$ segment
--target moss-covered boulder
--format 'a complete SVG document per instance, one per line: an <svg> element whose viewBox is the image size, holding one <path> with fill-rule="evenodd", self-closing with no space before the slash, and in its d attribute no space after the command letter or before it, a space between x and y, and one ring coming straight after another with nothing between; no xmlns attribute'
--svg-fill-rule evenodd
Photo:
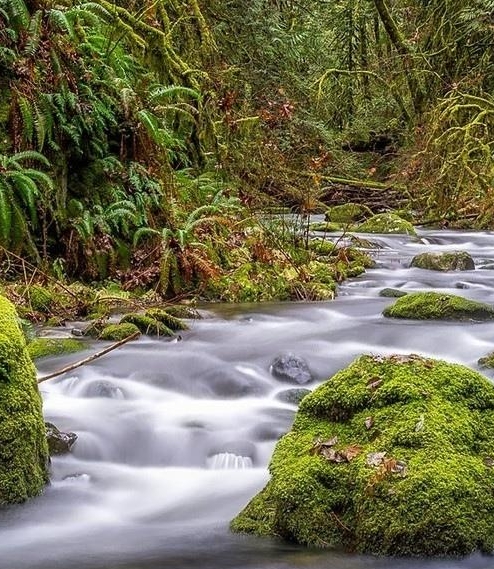
<svg viewBox="0 0 494 569"><path fill-rule="evenodd" d="M477 550L492 552L494 544L494 386L480 374L462 366L412 355L383 357L363 356L303 399L291 431L278 442L270 466L271 479L266 486L233 521L231 526L234 531L282 537L303 544L383 555L409 555L432 556L465 555Z"/></svg>
<svg viewBox="0 0 494 569"><path fill-rule="evenodd" d="M465 271L475 269L475 265L470 253L463 251L453 251L455 252L432 253L423 253L415 256L411 262L411 266L414 267L430 270L441 271Z"/></svg>
<svg viewBox="0 0 494 569"><path fill-rule="evenodd" d="M129 322L125 322L123 323L106 325L102 330L98 337L101 340L117 342L129 337L136 333L140 333L140 329L134 324Z"/></svg>
<svg viewBox="0 0 494 569"><path fill-rule="evenodd" d="M190 327L179 318L171 314L166 310L158 308L153 308L146 311L145 315L156 320L160 322L166 326L171 330L176 331L181 331L186 330Z"/></svg>
<svg viewBox="0 0 494 569"><path fill-rule="evenodd" d="M439 320L482 321L494 319L494 307L487 304L466 299L460 296L435 292L418 292L408 294L400 298L392 305L386 308L383 312L383 316L390 317L408 319L427 320Z"/></svg>
<svg viewBox="0 0 494 569"><path fill-rule="evenodd" d="M48 450L44 423L42 415L41 400L37 385L35 368L27 351L25 339L18 322L17 314L12 304L0 296L0 505L21 502L40 493L48 480Z"/></svg>
<svg viewBox="0 0 494 569"><path fill-rule="evenodd" d="M325 214L325 221L342 224L351 224L357 222L361 222L373 216L373 213L366 205L354 203L348 203L344 204L338 205L329 208Z"/></svg>
<svg viewBox="0 0 494 569"><path fill-rule="evenodd" d="M36 338L27 345L28 352L32 359L35 360L43 357L75 353L84 350L87 346L86 342L70 338Z"/></svg>
<svg viewBox="0 0 494 569"><path fill-rule="evenodd" d="M157 336L172 336L174 335L173 331L165 325L154 318L142 314L134 313L129 313L122 317L119 324L128 323L134 324L143 334Z"/></svg>
<svg viewBox="0 0 494 569"><path fill-rule="evenodd" d="M315 222L310 224L310 231L330 233L335 232L339 232L349 228L345 224L329 222Z"/></svg>
<svg viewBox="0 0 494 569"><path fill-rule="evenodd" d="M397 234L401 234L416 235L414 227L410 222L403 219L397 215L392 213L381 213L373 216L357 227L356 231L363 233Z"/></svg>

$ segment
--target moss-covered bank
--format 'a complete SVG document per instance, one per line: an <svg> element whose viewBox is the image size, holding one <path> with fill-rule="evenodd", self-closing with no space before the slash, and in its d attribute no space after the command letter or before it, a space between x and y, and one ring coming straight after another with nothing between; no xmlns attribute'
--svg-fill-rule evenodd
<svg viewBox="0 0 494 569"><path fill-rule="evenodd" d="M464 555L477 550L491 552L494 548L494 387L483 376L465 367L412 355L384 357L363 356L303 399L292 430L278 442L270 465L271 481L232 522L232 530L263 535L280 536L303 544L339 548L382 555L420 555L431 556Z"/></svg>
<svg viewBox="0 0 494 569"><path fill-rule="evenodd" d="M32 496L39 494L48 480L48 450L41 406L41 400L37 386L35 369L27 352L25 339L19 325L15 308L4 298L0 296L0 505L21 502Z"/></svg>

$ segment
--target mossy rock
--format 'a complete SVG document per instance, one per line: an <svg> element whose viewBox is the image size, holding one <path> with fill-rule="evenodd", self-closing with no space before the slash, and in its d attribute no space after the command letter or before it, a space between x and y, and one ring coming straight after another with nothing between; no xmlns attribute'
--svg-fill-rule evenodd
<svg viewBox="0 0 494 569"><path fill-rule="evenodd" d="M84 342L79 340L68 338L36 338L28 344L27 349L30 356L33 360L36 360L43 357L60 355L74 353L84 350L88 345Z"/></svg>
<svg viewBox="0 0 494 569"><path fill-rule="evenodd" d="M416 293L411 293L399 299L392 305L386 308L383 312L383 316L397 318L423 320L439 320L482 321L494 319L494 307L487 304L466 299L460 296L435 292L418 292Z"/></svg>
<svg viewBox="0 0 494 569"><path fill-rule="evenodd" d="M478 360L478 365L482 368L494 368L494 352L490 352L490 353L483 357Z"/></svg>
<svg viewBox="0 0 494 569"><path fill-rule="evenodd" d="M358 226L356 230L361 233L399 234L406 234L416 236L415 230L412 224L409 222L392 213L381 213L373 216Z"/></svg>
<svg viewBox="0 0 494 569"><path fill-rule="evenodd" d="M324 255L322 256L331 255L335 252L336 247L333 242L318 238L314 238L316 239L311 239L308 243L308 248L313 251L319 255Z"/></svg>
<svg viewBox="0 0 494 569"><path fill-rule="evenodd" d="M186 305L179 304L175 305L169 306L164 309L169 314L177 318L186 319L202 319L202 317L198 311L194 308Z"/></svg>
<svg viewBox="0 0 494 569"><path fill-rule="evenodd" d="M36 371L27 350L24 336L20 327L15 309L11 303L0 296L0 505L21 502L40 493L48 480L48 449L42 411L42 404L36 380Z"/></svg>
<svg viewBox="0 0 494 569"><path fill-rule="evenodd" d="M330 207L325 214L325 221L342 224L349 224L357 222L361 222L372 217L373 213L366 205L354 203L347 203Z"/></svg>
<svg viewBox="0 0 494 569"><path fill-rule="evenodd" d="M351 230L343 224L336 223L330 222L315 222L310 225L310 231L330 233L343 231L344 229Z"/></svg>
<svg viewBox="0 0 494 569"><path fill-rule="evenodd" d="M161 322L155 319L145 315L136 313L129 313L122 317L119 324L129 323L133 324L144 334L152 336L172 336L174 335L173 331Z"/></svg>
<svg viewBox="0 0 494 569"><path fill-rule="evenodd" d="M129 322L125 322L127 323L111 324L104 327L98 337L101 340L117 342L125 339L136 333L140 333L140 329L134 324Z"/></svg>
<svg viewBox="0 0 494 569"><path fill-rule="evenodd" d="M462 366L412 355L408 356L363 356L302 399L292 430L278 442L269 467L271 478L267 485L231 523L233 531L280 537L306 545L334 548L379 555L404 556L437 556L466 555L478 550L492 553L494 545L494 387L480 374Z"/></svg>
<svg viewBox="0 0 494 569"><path fill-rule="evenodd" d="M411 266L414 267L430 270L441 271L466 271L475 269L475 264L470 254L464 251L453 251L455 252L432 253L423 253L415 256L411 262Z"/></svg>
<svg viewBox="0 0 494 569"><path fill-rule="evenodd" d="M146 311L145 315L156 320L160 322L166 326L173 331L188 330L189 328L181 319L174 316L167 311L162 309L157 308L153 308Z"/></svg>
<svg viewBox="0 0 494 569"><path fill-rule="evenodd" d="M407 295L408 294L407 292L392 288L384 288L379 292L379 296L381 297L388 298L400 298Z"/></svg>

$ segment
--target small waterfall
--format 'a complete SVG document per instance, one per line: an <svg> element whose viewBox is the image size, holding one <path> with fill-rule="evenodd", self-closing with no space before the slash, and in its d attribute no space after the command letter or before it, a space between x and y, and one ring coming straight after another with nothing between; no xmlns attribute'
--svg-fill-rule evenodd
<svg viewBox="0 0 494 569"><path fill-rule="evenodd" d="M235 470L252 468L252 458L237 455L227 452L216 454L208 458L206 462L209 469L216 470Z"/></svg>

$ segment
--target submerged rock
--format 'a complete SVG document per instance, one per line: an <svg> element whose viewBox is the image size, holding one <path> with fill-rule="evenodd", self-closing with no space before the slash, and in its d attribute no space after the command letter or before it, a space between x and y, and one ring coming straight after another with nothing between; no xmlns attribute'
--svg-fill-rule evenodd
<svg viewBox="0 0 494 569"><path fill-rule="evenodd" d="M392 288L384 288L379 292L379 296L381 297L390 298L400 298L407 295L408 294L407 292Z"/></svg>
<svg viewBox="0 0 494 569"><path fill-rule="evenodd" d="M54 424L47 422L45 423L46 429L46 434L50 455L59 455L69 453L78 436L72 432L66 433L60 431Z"/></svg>
<svg viewBox="0 0 494 569"><path fill-rule="evenodd" d="M484 368L494 368L494 352L491 352L485 356L480 358L478 362L479 367Z"/></svg>
<svg viewBox="0 0 494 569"><path fill-rule="evenodd" d="M466 555L478 550L492 553L494 542L494 388L485 377L465 367L416 356L363 356L303 399L291 431L278 442L269 467L271 478L267 485L233 521L231 526L233 531L280 537L306 545L335 548L380 555L433 556Z"/></svg>
<svg viewBox="0 0 494 569"><path fill-rule="evenodd" d="M387 317L424 320L473 320L482 321L494 319L494 307L487 304L466 299L459 296L434 292L419 292L417 293L411 293L399 299L392 305L388 307L383 311L383 315Z"/></svg>
<svg viewBox="0 0 494 569"><path fill-rule="evenodd" d="M311 392L309 389L301 388L293 388L282 391L275 396L279 400L290 404L297 405L301 402L303 398Z"/></svg>
<svg viewBox="0 0 494 569"><path fill-rule="evenodd" d="M357 227L356 231L363 233L399 234L416 235L415 229L411 223L392 213L383 213L375 215Z"/></svg>
<svg viewBox="0 0 494 569"><path fill-rule="evenodd" d="M274 377L280 380L300 384L304 384L313 380L313 378L307 363L304 359L293 354L286 354L276 358L271 365L271 372Z"/></svg>
<svg viewBox="0 0 494 569"><path fill-rule="evenodd" d="M83 395L90 398L100 398L123 399L125 398L123 391L118 387L106 380L96 380L91 382L87 385L83 391Z"/></svg>
<svg viewBox="0 0 494 569"><path fill-rule="evenodd" d="M163 323L151 317L142 314L134 313L128 313L120 319L120 324L129 323L134 325L144 334L152 336L162 336L169 337L174 335L173 331Z"/></svg>
<svg viewBox="0 0 494 569"><path fill-rule="evenodd" d="M42 413L41 399L36 380L36 371L26 348L26 343L13 305L4 298L0 296L0 505L21 502L40 493L48 480L48 450Z"/></svg>
<svg viewBox="0 0 494 569"><path fill-rule="evenodd" d="M411 262L411 266L414 267L430 270L441 271L465 271L475 269L475 264L470 254L464 251L453 251L455 252L432 253L423 253L415 256Z"/></svg>

